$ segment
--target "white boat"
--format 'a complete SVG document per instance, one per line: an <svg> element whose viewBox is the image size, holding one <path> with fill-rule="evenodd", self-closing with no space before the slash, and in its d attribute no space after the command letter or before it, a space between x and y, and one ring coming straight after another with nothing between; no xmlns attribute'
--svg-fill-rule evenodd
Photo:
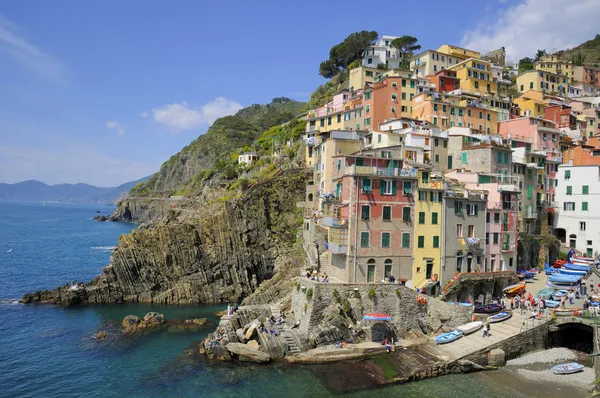
<svg viewBox="0 0 600 398"><path fill-rule="evenodd" d="M574 362L573 363L569 363L557 365L553 367L552 368L553 373L556 374L570 374L578 372L584 370L584 366L578 363Z"/></svg>
<svg viewBox="0 0 600 398"><path fill-rule="evenodd" d="M480 329L483 325L483 321L474 321L476 322L471 322L457 327L456 330L460 331L461 332L465 335L475 332Z"/></svg>

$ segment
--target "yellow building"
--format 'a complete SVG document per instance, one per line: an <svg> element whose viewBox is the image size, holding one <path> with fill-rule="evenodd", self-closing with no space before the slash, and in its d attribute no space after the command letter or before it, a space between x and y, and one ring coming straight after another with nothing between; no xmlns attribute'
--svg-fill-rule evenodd
<svg viewBox="0 0 600 398"><path fill-rule="evenodd" d="M439 280L441 259L442 223L442 199L445 185L440 181L431 181L431 174L429 170L418 170L418 189L415 201L415 209L416 219L414 225L415 242L413 252L413 287L428 290Z"/></svg>
<svg viewBox="0 0 600 398"><path fill-rule="evenodd" d="M452 45L444 44L437 49L437 52L442 53L459 58L465 60L471 58L480 59L481 55L479 52L470 50Z"/></svg>
<svg viewBox="0 0 600 398"><path fill-rule="evenodd" d="M456 71L457 76L460 80L460 86L461 90L471 93L480 93L496 95L498 92L498 82L494 80L491 68L491 64L488 62L474 58L470 58L448 69Z"/></svg>
<svg viewBox="0 0 600 398"><path fill-rule="evenodd" d="M361 139L358 133L353 131L332 131L325 133L321 133L321 142L314 150L314 156L315 184L318 184L318 190L322 193L329 193L333 192L332 177L333 170L336 166L332 156L348 155L360 150L361 146Z"/></svg>
<svg viewBox="0 0 600 398"><path fill-rule="evenodd" d="M583 67L581 66L573 65L572 61L561 60L557 55L546 55L534 64L535 69L539 71L549 72L553 74L560 75L567 77L570 82L578 82L583 81Z"/></svg>
<svg viewBox="0 0 600 398"><path fill-rule="evenodd" d="M359 90L364 88L367 83L372 83L375 81L377 81L384 71L379 69L370 67L361 66L351 69L349 72L349 90Z"/></svg>
<svg viewBox="0 0 600 398"><path fill-rule="evenodd" d="M545 93L564 96L566 95L568 89L569 79L565 76L549 72L535 70L531 70L519 74L516 79L516 85L519 92L523 93L529 90L541 91Z"/></svg>
<svg viewBox="0 0 600 398"><path fill-rule="evenodd" d="M513 103L519 106L520 112L522 116L544 117L544 110L547 105L547 103L544 99L543 93L538 91L532 90L528 90L520 96L512 101Z"/></svg>

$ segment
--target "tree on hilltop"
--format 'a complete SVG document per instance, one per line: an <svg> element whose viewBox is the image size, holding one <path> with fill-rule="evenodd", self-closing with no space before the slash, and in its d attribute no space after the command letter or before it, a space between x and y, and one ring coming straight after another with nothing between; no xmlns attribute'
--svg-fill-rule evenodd
<svg viewBox="0 0 600 398"><path fill-rule="evenodd" d="M543 50L539 49L538 49L536 53L534 62L536 62L542 58L543 56L547 54L546 50L544 48Z"/></svg>
<svg viewBox="0 0 600 398"><path fill-rule="evenodd" d="M533 70L534 68L534 60L528 57L525 57L520 60L519 61L518 67L519 69L519 73L522 73L529 70Z"/></svg>
<svg viewBox="0 0 600 398"><path fill-rule="evenodd" d="M577 53L572 55L571 60L573 64L573 65L578 66L583 66L583 65L585 61L586 57L584 54L580 53Z"/></svg>
<svg viewBox="0 0 600 398"><path fill-rule="evenodd" d="M374 31L363 31L353 33L346 37L343 42L336 45L331 48L328 60L321 62L319 69L319 74L326 78L331 78L348 67L353 62L362 58L362 55L366 48L373 44L378 37L378 33Z"/></svg>
<svg viewBox="0 0 600 398"><path fill-rule="evenodd" d="M413 56L414 52L421 49L421 45L417 44L418 39L412 36L407 35L394 39L390 44L390 46L398 50L400 57L402 60L400 64L400 69L408 69L410 61L409 58Z"/></svg>

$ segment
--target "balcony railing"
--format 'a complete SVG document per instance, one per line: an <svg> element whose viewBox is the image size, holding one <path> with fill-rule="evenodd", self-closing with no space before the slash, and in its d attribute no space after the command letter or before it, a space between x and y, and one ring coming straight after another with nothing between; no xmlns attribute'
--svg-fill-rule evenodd
<svg viewBox="0 0 600 398"><path fill-rule="evenodd" d="M444 189L444 182L442 181L433 181L423 182L419 181L418 186L419 188L430 189Z"/></svg>
<svg viewBox="0 0 600 398"><path fill-rule="evenodd" d="M353 165L347 166L344 169L345 174L356 175L382 176L393 177L397 177L416 178L417 174L417 170L415 169L406 170L396 167L392 168L388 167L366 166L360 166ZM340 174L340 171L338 171L334 174Z"/></svg>
<svg viewBox="0 0 600 398"><path fill-rule="evenodd" d="M526 213L524 217L526 218L524 219L537 219L537 213L533 212L529 213Z"/></svg>

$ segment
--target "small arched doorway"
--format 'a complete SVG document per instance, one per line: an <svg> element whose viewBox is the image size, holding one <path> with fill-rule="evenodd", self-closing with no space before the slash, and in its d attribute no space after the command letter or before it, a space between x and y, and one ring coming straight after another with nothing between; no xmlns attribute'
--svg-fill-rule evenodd
<svg viewBox="0 0 600 398"><path fill-rule="evenodd" d="M307 197L308 202L313 202L313 194L311 193L309 193Z"/></svg>
<svg viewBox="0 0 600 398"><path fill-rule="evenodd" d="M390 259L386 259L384 262L384 279L386 279L387 280L392 274L393 261Z"/></svg>
<svg viewBox="0 0 600 398"><path fill-rule="evenodd" d="M391 325L387 322L375 322L370 326L371 340L373 342L382 342L385 338L389 338L393 337L397 341L396 336Z"/></svg>

